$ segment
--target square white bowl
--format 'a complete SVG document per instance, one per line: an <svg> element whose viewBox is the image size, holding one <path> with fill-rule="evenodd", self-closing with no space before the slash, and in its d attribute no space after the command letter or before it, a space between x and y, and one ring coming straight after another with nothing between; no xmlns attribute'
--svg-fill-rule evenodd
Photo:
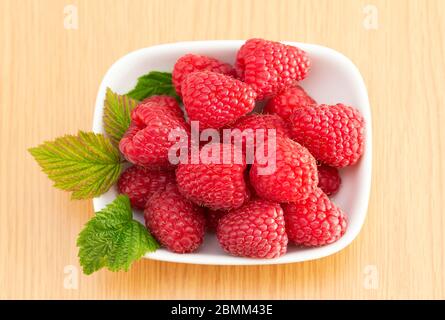
<svg viewBox="0 0 445 320"><path fill-rule="evenodd" d="M145 256L150 259L182 263L218 265L257 265L291 263L321 258L337 252L349 245L359 233L366 216L371 184L371 175L372 155L371 114L366 87L360 73L356 67L347 57L332 49L317 45L292 42L283 43L297 46L306 51L312 61L312 68L308 76L301 84L318 103L334 104L339 102L356 107L364 116L366 123L365 151L359 162L355 165L341 170L342 184L340 190L332 200L345 211L349 219L349 224L345 235L336 242L326 246L314 248L298 248L290 243L286 255L275 259L255 259L230 256L221 249L214 234L206 234L204 243L197 252L186 254L176 254L163 249L158 250ZM176 61L181 56L188 53L208 55L229 63L234 64L236 52L245 41L234 40L206 41L186 42L158 45L138 50L130 53L121 58L110 67L101 83L96 101L93 125L93 132L103 133L102 115L103 111L103 104L107 87L118 93L123 94L132 89L136 83L138 77L154 70L171 72ZM95 212L100 210L113 200L118 193L115 186L105 194L93 200ZM143 217L141 213L136 211L134 216L143 223Z"/></svg>

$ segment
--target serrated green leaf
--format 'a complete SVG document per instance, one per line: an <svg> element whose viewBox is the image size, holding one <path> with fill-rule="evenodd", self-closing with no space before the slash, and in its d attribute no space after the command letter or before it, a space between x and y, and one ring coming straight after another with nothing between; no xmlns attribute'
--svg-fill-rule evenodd
<svg viewBox="0 0 445 320"><path fill-rule="evenodd" d="M54 141L46 142L35 148L30 148L29 151L50 179L54 181L54 186L63 190L72 191L72 199L83 199L96 197L106 192L117 180L121 172L122 168L119 152L111 143L112 142L101 134L79 131L78 136L68 135L58 138Z"/></svg>
<svg viewBox="0 0 445 320"><path fill-rule="evenodd" d="M107 135L115 145L117 145L128 128L131 120L130 115L131 111L135 108L138 103L139 102L135 100L126 95L119 95L115 93L109 88L107 88L105 101L104 102L104 109L103 116L104 128Z"/></svg>
<svg viewBox="0 0 445 320"><path fill-rule="evenodd" d="M88 222L80 233L76 243L79 248L79 255L80 263L85 274L90 274L106 266L110 271L128 270L133 262L142 257L145 253L154 251L160 246L142 224L132 218L132 211L128 197L124 195L119 195L115 200L100 211Z"/></svg>
<svg viewBox="0 0 445 320"><path fill-rule="evenodd" d="M179 100L172 82L172 74L167 72L153 71L149 73L138 78L135 88L126 94L129 97L140 101L151 96L156 95L169 95L174 97Z"/></svg>

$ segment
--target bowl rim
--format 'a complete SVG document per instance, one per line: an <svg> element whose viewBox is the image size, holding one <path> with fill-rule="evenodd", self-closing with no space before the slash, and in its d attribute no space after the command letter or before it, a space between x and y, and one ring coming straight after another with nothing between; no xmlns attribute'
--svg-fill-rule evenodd
<svg viewBox="0 0 445 320"><path fill-rule="evenodd" d="M265 265L294 263L320 259L338 253L353 242L360 232L366 219L371 189L372 165L372 120L369 99L366 86L362 76L353 62L343 54L331 48L316 44L287 41L279 41L282 43L299 47L306 51L313 52L337 58L343 65L348 67L348 71L358 84L361 110L366 122L365 139L365 151L360 160L366 168L362 182L364 190L360 195L361 209L355 224L349 226L348 230L342 238L331 244L322 247L302 249L300 254L296 256L287 254L275 259L256 259L230 256L212 255L206 254L206 258L202 259L202 253L178 254L168 252L164 249L159 249L154 252L146 254L144 258L155 260L170 262L203 265ZM242 45L246 40L204 40L200 41L184 41L160 44L135 50L126 54L118 59L109 67L102 80L96 97L92 130L97 133L103 133L102 117L103 111L103 102L105 97L107 85L114 69L128 61L139 58L155 51L159 54L173 50L199 50L199 48L220 47L231 48ZM92 199L95 212L104 206L102 196Z"/></svg>

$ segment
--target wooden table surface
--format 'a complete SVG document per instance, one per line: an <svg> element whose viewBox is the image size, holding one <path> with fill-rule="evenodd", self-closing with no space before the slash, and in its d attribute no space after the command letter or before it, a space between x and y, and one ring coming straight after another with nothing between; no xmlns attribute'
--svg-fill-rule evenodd
<svg viewBox="0 0 445 320"><path fill-rule="evenodd" d="M179 1L45 0L1 0L0 5L0 139L1 151L0 176L0 298L99 298L185 298L190 299L269 298L274 299L325 298L445 298L445 224L444 217L445 185L445 104L445 19L445 1L297 1L183 0ZM368 87L373 119L374 143L372 189L367 219L361 233L351 245L339 253L317 261L275 266L198 266L144 260L137 262L128 273L101 271L91 276L76 275L79 270L75 241L80 228L93 214L92 201L71 201L69 194L55 189L27 152L27 148L64 134L91 129L93 108L98 87L105 72L116 59L133 50L157 44L185 40L228 39L246 39L254 36L277 40L288 40L321 44L342 52L358 66ZM72 20L77 10L78 22Z"/></svg>

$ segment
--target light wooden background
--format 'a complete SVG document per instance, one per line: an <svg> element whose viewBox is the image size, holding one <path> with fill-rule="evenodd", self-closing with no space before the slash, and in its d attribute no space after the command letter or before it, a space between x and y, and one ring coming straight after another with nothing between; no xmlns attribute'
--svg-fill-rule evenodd
<svg viewBox="0 0 445 320"><path fill-rule="evenodd" d="M0 298L189 298L270 298L274 299L301 298L445 298L445 223L444 219L445 183L445 84L445 1L276 1L204 0L196 1L28 0L0 0L0 148ZM136 263L129 273L99 272L91 276L79 275L78 290L64 289L64 266L78 266L75 242L78 232L93 213L91 201L70 201L68 194L55 189L27 152L27 148L61 135L91 128L94 101L101 78L114 61L130 51L155 44L185 40L224 39L246 39L254 36L322 44L344 53L356 63L367 83L372 109L374 136L373 182L368 216L362 232L352 245L336 255L316 261L278 266L228 267L184 265L144 260ZM77 31L64 29L64 6L74 4L78 10L79 23ZM370 31L363 26L365 5L374 4L378 13L378 28ZM366 284L366 271L378 271L378 287L372 290Z"/></svg>

